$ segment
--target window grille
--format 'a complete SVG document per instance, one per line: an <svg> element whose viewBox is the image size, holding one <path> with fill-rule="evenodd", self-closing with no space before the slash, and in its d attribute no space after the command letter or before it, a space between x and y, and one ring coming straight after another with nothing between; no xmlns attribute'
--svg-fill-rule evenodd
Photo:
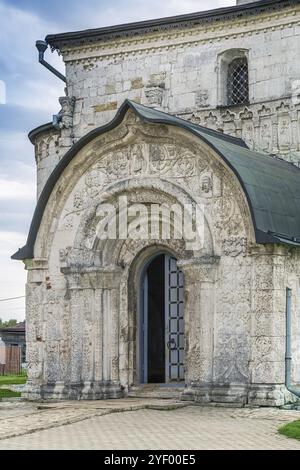
<svg viewBox="0 0 300 470"><path fill-rule="evenodd" d="M249 100L249 93L248 70L248 63L246 58L237 58L230 63L228 68L227 87L228 105L248 104Z"/></svg>

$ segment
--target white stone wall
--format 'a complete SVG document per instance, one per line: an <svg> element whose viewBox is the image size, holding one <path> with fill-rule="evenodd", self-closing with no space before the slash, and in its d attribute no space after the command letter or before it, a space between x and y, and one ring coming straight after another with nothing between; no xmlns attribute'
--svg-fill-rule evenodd
<svg viewBox="0 0 300 470"><path fill-rule="evenodd" d="M134 38L109 40L82 47L64 48L62 52L66 67L68 96L76 99L65 111L66 117L62 127L58 149L62 156L74 142L91 130L110 121L126 98L148 105L238 137L243 137L251 149L279 155L298 165L300 161L300 45L300 6L272 13L204 25L188 29L141 35ZM249 66L249 83L250 105L226 108L224 100L224 89L226 82L226 73L222 69L220 59L228 50L243 50L248 58ZM43 166L38 165L38 185L41 189L57 161L57 155L49 149L47 155L43 157ZM64 109L66 101L62 98L61 103ZM73 128L71 121L73 111Z"/></svg>
<svg viewBox="0 0 300 470"><path fill-rule="evenodd" d="M82 149L60 178L49 200L35 246L35 260L27 262L28 274L27 310L29 375L28 397L101 398L119 396L137 381L136 302L137 278L134 274L136 259L143 250L151 250L152 243L100 244L95 239L97 206L105 198L113 201L122 186L132 199L140 202L182 200L184 192L204 202L212 235L204 250L190 259L181 245L172 241L168 245L181 264L186 284L187 394L200 401L213 400L247 402L258 404L283 404L287 398L284 386L285 330L285 288L290 285L293 290L293 380L300 382L299 253L295 250L256 246L248 207L238 183L208 148L182 131L142 124L129 112L124 124ZM61 100L63 111L60 129L36 137L39 193L58 162L74 142L91 130L111 120L119 106L128 98L245 139L250 147L268 153L277 153L296 163L300 160L300 104L298 97L300 30L299 24L300 8L187 29L110 41L62 51L67 71L68 100ZM220 53L237 48L245 50L249 59L250 105L241 107L221 107ZM152 145L164 158L158 163L151 160ZM203 177L211 182L203 186ZM214 385L205 389L203 383Z"/></svg>
<svg viewBox="0 0 300 470"><path fill-rule="evenodd" d="M120 396L138 382L138 294L140 286L139 270L157 245L174 252L185 277L186 396L201 401L214 400L261 404L282 404L285 400L284 382L285 332L285 290L287 285L298 286L299 260L288 255L289 250L278 247L260 247L255 244L251 218L244 194L236 178L208 146L184 131L166 126L144 124L129 111L123 123L114 130L98 137L81 150L62 175L49 200L35 246L35 260L27 262L28 276L27 310L29 377L27 397L74 398L102 398ZM98 209L103 202L116 203L120 194L126 194L129 201L148 204L196 201L202 204L205 216L205 244L191 255L181 240L126 240L102 241L97 238L97 227L100 215ZM299 300L294 300L294 349L296 359L299 354L297 313ZM293 379L298 380L299 368L295 359ZM203 384L210 384L208 389L203 391Z"/></svg>
<svg viewBox="0 0 300 470"><path fill-rule="evenodd" d="M187 30L149 35L140 35L134 39L115 40L63 51L67 74L69 96L74 96L76 100L74 123L76 137L80 137L90 129L109 121L123 101L127 98L160 108L170 113L181 114L215 110L219 105L223 105L218 88L219 70L219 55L230 49L243 49L248 53L249 65L250 104L270 106L273 100L287 99L292 108L292 98L295 93L295 82L300 79L300 66L298 58L300 51L300 8L275 13L220 23L206 27L200 26ZM226 77L221 77L221 81L226 81Z"/></svg>

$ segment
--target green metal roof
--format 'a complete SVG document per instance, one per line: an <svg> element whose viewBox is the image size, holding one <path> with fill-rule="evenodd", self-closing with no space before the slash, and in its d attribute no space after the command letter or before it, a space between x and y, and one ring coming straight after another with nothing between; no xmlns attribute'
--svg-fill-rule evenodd
<svg viewBox="0 0 300 470"><path fill-rule="evenodd" d="M235 18L247 18L262 14L267 14L297 5L300 0L262 0L251 2L209 10L168 17L123 24L92 29L47 35L45 39L52 49L61 49L64 47L81 46L85 44L89 45L95 42L111 39L117 39L127 37L137 37L138 35L157 32L164 32L169 30L178 31L204 24L209 25L223 21L229 21Z"/></svg>
<svg viewBox="0 0 300 470"><path fill-rule="evenodd" d="M116 127L123 119L128 109L132 109L141 119L147 122L166 124L182 128L197 136L208 144L224 161L232 170L238 178L247 198L252 217L257 243L282 243L300 247L300 169L294 165L278 158L249 150L243 140L205 128L163 112L126 100L120 108L112 121L108 124L93 130L82 138L69 150L58 164L50 176L40 196L33 218L26 245L11 257L15 259L25 259L34 257L34 245L44 211L51 193L62 172L81 149L96 137Z"/></svg>

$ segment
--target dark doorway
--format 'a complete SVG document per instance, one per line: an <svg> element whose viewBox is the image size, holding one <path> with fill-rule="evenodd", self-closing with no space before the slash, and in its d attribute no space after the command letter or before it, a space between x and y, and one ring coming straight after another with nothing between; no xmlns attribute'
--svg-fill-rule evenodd
<svg viewBox="0 0 300 470"><path fill-rule="evenodd" d="M177 266L177 259L167 254L159 254L146 265L141 281L142 295L140 318L140 379L142 383L177 383L184 381L184 322L183 301L184 283L183 274Z"/></svg>
<svg viewBox="0 0 300 470"><path fill-rule="evenodd" d="M163 254L156 257L150 264L147 269L148 285L148 342L148 383L163 383L165 380L165 257Z"/></svg>

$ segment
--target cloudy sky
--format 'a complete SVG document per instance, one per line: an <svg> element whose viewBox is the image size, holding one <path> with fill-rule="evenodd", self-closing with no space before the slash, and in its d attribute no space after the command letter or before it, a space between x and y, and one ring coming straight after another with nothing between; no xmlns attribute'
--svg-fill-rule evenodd
<svg viewBox="0 0 300 470"><path fill-rule="evenodd" d="M44 38L47 34L105 26L115 24L186 13L233 5L236 0L152 0L148 2L138 0L0 0L0 318L4 319L15 318L21 321L25 316L24 299L2 302L1 299L24 296L25 274L22 263L10 260L10 256L20 247L24 245L35 204L35 165L33 148L27 138L27 133L33 128L51 120L52 115L59 111L58 97L63 95L63 83L38 63L35 41ZM47 59L63 72L64 67L56 53L52 54L48 52ZM7 93L4 101L4 87Z"/></svg>

